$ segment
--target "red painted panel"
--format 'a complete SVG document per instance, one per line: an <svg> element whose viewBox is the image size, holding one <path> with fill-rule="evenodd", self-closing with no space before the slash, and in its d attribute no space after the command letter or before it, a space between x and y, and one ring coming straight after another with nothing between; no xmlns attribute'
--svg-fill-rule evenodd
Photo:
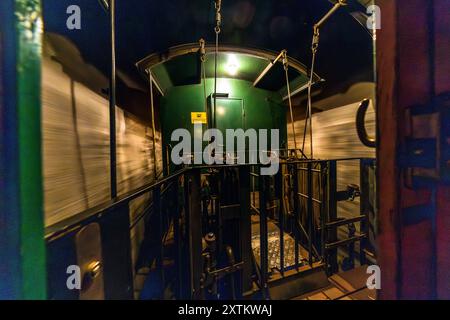
<svg viewBox="0 0 450 320"><path fill-rule="evenodd" d="M443 185L438 188L437 195L436 231L437 271L437 295L439 299L450 299L450 186ZM434 10L435 20L435 62L436 66L435 75L435 89L437 95L450 91L450 1L446 0L434 0L435 6Z"/></svg>
<svg viewBox="0 0 450 320"><path fill-rule="evenodd" d="M409 134L405 114L402 110L415 105L427 105L431 100L430 83L431 79L430 74L429 10L430 2L426 0L404 0L398 2L400 6L397 17L398 37L398 62L399 66L398 97L398 103L397 107L400 111L398 126L401 141ZM433 244L432 221L428 220L417 224L401 227L401 299L428 299L433 297L434 288L433 281ZM405 208L431 203L431 190L413 190L406 188L401 178L400 189L401 194L400 207Z"/></svg>
<svg viewBox="0 0 450 320"><path fill-rule="evenodd" d="M435 0L435 57L436 55L435 62L436 66L435 75L435 86L436 94L438 95L442 93L450 91L450 1L446 0Z"/></svg>
<svg viewBox="0 0 450 320"><path fill-rule="evenodd" d="M432 285L433 283L434 272L432 267L433 237L431 220L427 220L420 223L408 226L404 226L402 232L402 267L402 290L401 295L402 299L430 299L433 295L434 289Z"/></svg>
<svg viewBox="0 0 450 320"><path fill-rule="evenodd" d="M382 272L382 285L381 298L426 299L434 297L437 289L438 298L450 298L450 186L440 186L437 193L436 234L431 219L408 225L400 225L402 209L435 202L431 190L413 190L406 188L402 180L403 173L397 162L402 142L409 133L404 109L414 105L423 105L427 107L432 100L432 85L434 80L437 95L450 90L450 0L380 0L375 3L381 7L383 25L378 34L377 47L377 69L378 73L377 96L379 141L378 156L379 180L379 212L380 234L378 238L379 250L379 261ZM432 66L430 62L431 42L430 23L435 23L436 41L436 59L435 79L432 79ZM434 9L435 19L430 19L430 9Z"/></svg>
<svg viewBox="0 0 450 320"><path fill-rule="evenodd" d="M382 28L377 35L377 74L378 78L377 97L378 142L377 159L379 183L378 187L379 201L379 234L376 239L379 248L378 261L382 274L382 288L379 295L379 299L396 299L398 288L398 266L399 251L397 201L399 194L397 186L399 173L396 164L397 136L397 116L395 91L397 72L395 72L397 43L396 34L396 22L397 6L395 1L387 0L378 0L377 4L383 13Z"/></svg>
<svg viewBox="0 0 450 320"><path fill-rule="evenodd" d="M428 12L429 0L404 0L398 1L399 5L397 20L398 34L398 63L399 67L398 72L399 76L398 87L398 97L399 107L402 109L419 104L425 104L429 102L430 94L429 90L430 86L429 60L428 23ZM399 125L403 124L400 120Z"/></svg>
<svg viewBox="0 0 450 320"><path fill-rule="evenodd" d="M437 294L439 299L450 299L450 202L450 186L442 186L438 189L437 196L437 203L436 232L437 268Z"/></svg>

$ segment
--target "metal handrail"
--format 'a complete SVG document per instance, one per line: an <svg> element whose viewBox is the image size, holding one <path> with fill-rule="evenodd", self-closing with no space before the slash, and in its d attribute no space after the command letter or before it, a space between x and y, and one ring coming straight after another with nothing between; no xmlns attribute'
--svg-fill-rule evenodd
<svg viewBox="0 0 450 320"><path fill-rule="evenodd" d="M47 241L49 241L72 229L86 221L97 218L99 214L103 214L115 208L125 204L143 195L152 191L156 188L171 182L182 175L187 173L193 168L184 168L168 176L163 178L117 197L116 198L105 202L73 216L56 223L46 228L45 237Z"/></svg>

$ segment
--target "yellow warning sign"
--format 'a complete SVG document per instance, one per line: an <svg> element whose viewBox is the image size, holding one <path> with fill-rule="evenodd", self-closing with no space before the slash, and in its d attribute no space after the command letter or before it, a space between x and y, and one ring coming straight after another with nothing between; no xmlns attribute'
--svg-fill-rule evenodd
<svg viewBox="0 0 450 320"><path fill-rule="evenodd" d="M207 117L206 112L191 112L191 120L192 124L206 124L207 122Z"/></svg>

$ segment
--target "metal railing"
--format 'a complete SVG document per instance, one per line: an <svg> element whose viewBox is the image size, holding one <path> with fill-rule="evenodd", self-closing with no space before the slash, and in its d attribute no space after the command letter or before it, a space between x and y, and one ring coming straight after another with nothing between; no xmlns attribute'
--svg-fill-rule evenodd
<svg viewBox="0 0 450 320"><path fill-rule="evenodd" d="M334 160L293 160L280 163L280 173L273 178L261 176L255 173L251 173L252 183L252 203L251 207L254 213L259 216L260 224L260 255L258 280L261 288L267 288L267 284L274 272L279 272L283 277L288 270L306 270L305 266L312 268L316 265L324 265L329 275L338 271L337 249L349 246L353 251L354 242L360 242L360 263L365 264L367 251L369 227L368 195L370 187L367 182L363 168L368 165L374 165L374 159L351 158ZM360 184L362 191L358 187L353 185L345 190L337 191L337 164L342 161L352 161L359 161L361 167L360 174ZM271 254L268 250L268 221L278 227L279 249L277 268L270 269L268 258ZM348 218L338 218L338 201L353 201L355 196L361 197L359 215ZM275 196L278 200L278 215L268 218L268 210L266 204L268 200L268 184L270 179L274 179ZM359 233L347 238L338 238L337 228L360 222ZM294 240L294 264L286 266L285 262L286 256L286 234ZM306 257L301 257L301 252L306 253ZM259 205L255 200L258 193Z"/></svg>
<svg viewBox="0 0 450 320"><path fill-rule="evenodd" d="M346 219L337 219L337 202L353 197L350 191L338 191L336 182L338 161L359 160L362 166L373 163L373 159L341 159L337 160L299 160L281 161L279 173L274 176L263 176L258 174L259 165L224 165L187 167L171 175L51 227L47 229L47 242L52 243L93 222L104 221L121 214L128 223L128 232L138 221L129 221L129 202L149 193L152 199L144 213L136 219L151 221L151 250L161 286L158 298L162 298L168 279L164 265L165 255L165 242L169 230L173 230L174 249L172 255L176 271L173 289L176 298L202 299L211 288L206 288L205 282L209 273L216 282L229 274L239 272L239 295L243 295L251 286L253 270L256 270L257 282L265 295L272 275L278 271L283 278L288 270L301 271L307 267L325 266L330 274L337 271L337 248L344 247L351 243L360 242L360 261L364 261L368 230L368 214L366 202L367 186L361 185L361 211L359 216ZM231 211L235 215L231 218L239 220L239 244L235 247L236 261L220 270L205 270L203 237L208 230L217 236L218 250L224 249L223 221ZM260 256L255 269L252 256L251 211L259 220L259 245ZM361 233L346 239L337 239L337 227L360 221ZM202 188L202 176L215 174L220 183L218 190L213 190L206 199ZM273 268L269 256L269 248L273 243L274 238L278 237L279 249L277 267ZM226 173L234 169L238 178L225 185ZM104 272L116 268L114 259L105 259ZM124 273L130 273L132 264L130 260L124 267ZM126 250L130 252L130 243L124 243ZM133 287L132 280L122 286ZM294 245L292 261L288 259ZM116 228L125 228L121 224ZM104 252L106 258L110 253Z"/></svg>

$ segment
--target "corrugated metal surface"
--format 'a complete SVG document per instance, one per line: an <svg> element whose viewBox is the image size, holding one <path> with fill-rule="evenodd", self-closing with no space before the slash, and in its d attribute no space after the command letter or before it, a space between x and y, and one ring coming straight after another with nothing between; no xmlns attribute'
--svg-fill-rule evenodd
<svg viewBox="0 0 450 320"><path fill-rule="evenodd" d="M46 226L51 225L109 200L110 190L109 161L109 119L107 98L91 88L91 83L82 80L64 64L64 70L61 63L56 62L55 53L50 43L46 43L42 75L42 103L43 159ZM153 180L155 175L153 159L152 130L121 109L116 108L117 128L117 158L118 190L119 194L131 191ZM108 86L107 79L103 84L101 75L96 74L91 66L74 62L79 72L85 71L87 75L95 74L99 81L95 84L100 88ZM157 137L158 173L162 171L160 132ZM133 204L132 216L142 211L145 198L141 198L141 204Z"/></svg>

